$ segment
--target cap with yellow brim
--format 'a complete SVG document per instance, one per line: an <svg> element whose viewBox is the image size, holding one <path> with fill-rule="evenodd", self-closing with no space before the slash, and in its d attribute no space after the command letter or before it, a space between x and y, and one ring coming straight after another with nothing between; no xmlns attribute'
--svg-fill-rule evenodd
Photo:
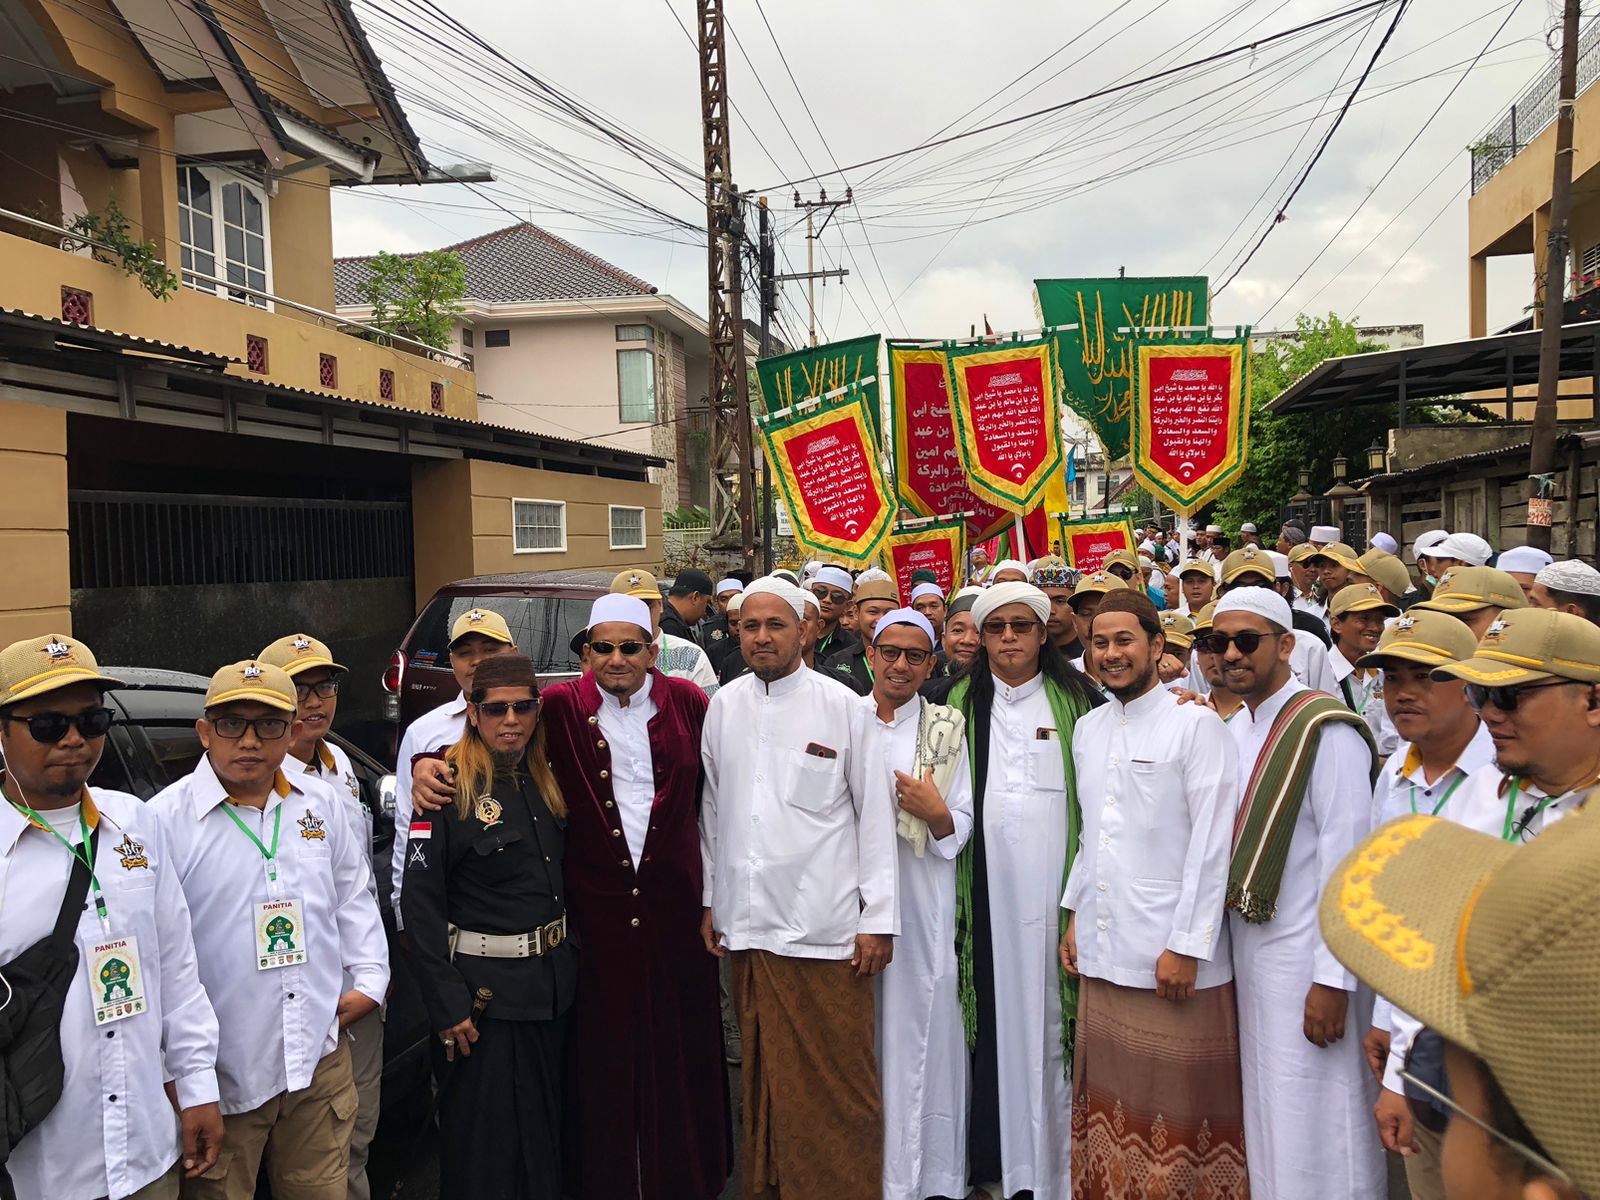
<svg viewBox="0 0 1600 1200"><path fill-rule="evenodd" d="M1200 574L1215 580L1216 576L1215 564L1199 560L1189 559L1180 564L1175 573L1181 578L1190 574Z"/></svg>
<svg viewBox="0 0 1600 1200"><path fill-rule="evenodd" d="M1214 601L1205 605L1197 612L1192 615L1192 632L1195 637L1211 631L1216 604Z"/></svg>
<svg viewBox="0 0 1600 1200"><path fill-rule="evenodd" d="M1164 611L1159 614L1161 630L1167 643L1186 650L1193 646L1195 625L1187 615L1174 611Z"/></svg>
<svg viewBox="0 0 1600 1200"><path fill-rule="evenodd" d="M1231 583L1247 573L1255 573L1270 582L1276 582L1276 566L1267 552L1254 546L1246 546L1229 554L1222 564L1221 579L1223 583Z"/></svg>
<svg viewBox="0 0 1600 1200"><path fill-rule="evenodd" d="M1333 542L1313 551L1310 555L1306 556L1307 560L1328 559L1354 572L1364 573L1362 565L1353 548L1343 542Z"/></svg>
<svg viewBox="0 0 1600 1200"><path fill-rule="evenodd" d="M1434 677L1452 677L1487 687L1510 686L1555 677L1582 682L1600 682L1600 627L1570 613L1529 608L1503 612L1488 628L1471 657L1435 669Z"/></svg>
<svg viewBox="0 0 1600 1200"><path fill-rule="evenodd" d="M303 633L299 633L278 639L263 649L258 656L259 661L283 668L291 678L308 669L323 667L342 673L349 669L332 659L330 648L323 642Z"/></svg>
<svg viewBox="0 0 1600 1200"><path fill-rule="evenodd" d="M1400 609L1383 598L1375 586L1368 584L1351 584L1340 589L1330 602L1329 613L1331 617L1342 617L1354 613L1374 611L1382 611L1392 616L1398 615Z"/></svg>
<svg viewBox="0 0 1600 1200"><path fill-rule="evenodd" d="M1081 597L1091 595L1102 595L1112 591L1127 589L1127 583L1119 577L1102 570L1082 576L1075 587L1069 602L1075 610Z"/></svg>
<svg viewBox="0 0 1600 1200"><path fill-rule="evenodd" d="M1426 610L1456 613L1472 612L1487 607L1496 607L1509 610L1527 608L1527 601L1519 583L1505 571L1484 566L1467 566L1451 569L1438 583L1431 598L1414 606Z"/></svg>
<svg viewBox="0 0 1600 1200"><path fill-rule="evenodd" d="M511 645L515 644L505 619L501 614L490 609L476 607L461 614L453 624L449 643L451 647L460 639L470 634L475 634Z"/></svg>
<svg viewBox="0 0 1600 1200"><path fill-rule="evenodd" d="M1586 1194L1600 1195L1600 1140L1593 1136L1593 1114L1600 1109L1600 973L1600 906L1593 903L1594 863L1600 859L1600 820L1580 811L1523 846L1427 815L1402 816L1373 832L1340 863L1323 892L1319 914L1322 934L1332 952L1365 984L1429 1028L1482 1059L1540 1145Z"/></svg>
<svg viewBox="0 0 1600 1200"><path fill-rule="evenodd" d="M291 678L282 668L251 658L225 666L214 674L204 700L204 708L208 710L219 705L241 701L255 701L291 713L297 710L296 690Z"/></svg>
<svg viewBox="0 0 1600 1200"><path fill-rule="evenodd" d="M1109 552L1102 561L1100 567L1101 572L1109 571L1112 566L1119 565L1127 568L1132 571L1138 571L1140 567L1139 559L1135 551L1126 548L1122 548Z"/></svg>
<svg viewBox="0 0 1600 1200"><path fill-rule="evenodd" d="M1414 608L1386 626L1376 649L1356 661L1358 669L1381 668L1395 660L1435 667L1471 658L1477 648L1477 641L1468 626L1454 616L1437 612L1417 612Z"/></svg>
<svg viewBox="0 0 1600 1200"><path fill-rule="evenodd" d="M70 686L86 683L105 688L124 686L124 682L102 672L93 654L86 645L66 635L52 634L15 642L0 651L0 708L5 706Z"/></svg>
<svg viewBox="0 0 1600 1200"><path fill-rule="evenodd" d="M1292 564L1300 563L1318 554L1318 548L1307 542L1302 542L1295 545L1287 555L1288 561Z"/></svg>

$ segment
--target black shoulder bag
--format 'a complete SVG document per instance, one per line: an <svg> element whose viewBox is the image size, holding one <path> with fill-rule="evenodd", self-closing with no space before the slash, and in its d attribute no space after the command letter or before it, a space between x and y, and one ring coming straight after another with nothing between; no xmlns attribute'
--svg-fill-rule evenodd
<svg viewBox="0 0 1600 1200"><path fill-rule="evenodd" d="M66 997L80 961L74 934L86 901L91 873L84 859L74 854L74 864L54 929L0 968L0 1080L4 1125L0 1132L0 1200L16 1200L16 1191L4 1164L22 1137L42 1123L60 1100L65 1080L60 1031ZM87 861L95 861L99 829L90 834Z"/></svg>

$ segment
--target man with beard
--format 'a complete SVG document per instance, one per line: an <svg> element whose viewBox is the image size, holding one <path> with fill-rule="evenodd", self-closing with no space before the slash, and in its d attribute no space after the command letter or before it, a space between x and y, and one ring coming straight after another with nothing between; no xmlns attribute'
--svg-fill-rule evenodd
<svg viewBox="0 0 1600 1200"><path fill-rule="evenodd" d="M1057 907L1077 846L1080 820L1070 744L1076 721L1101 701L1088 681L1064 661L1044 630L1051 606L1043 591L1024 583L993 584L976 602L972 613L984 640L976 662L952 690L949 701L967 720L975 812L975 832L957 865L957 930L965 1037L973 1057L969 1157L972 1180L996 1198L1031 1190L1035 1200L1063 1200L1068 1195L1069 1097L1067 1073L1076 1014L1076 988L1059 963L1057 948L1066 921L1040 923L1041 915Z"/></svg>
<svg viewBox="0 0 1600 1200"><path fill-rule="evenodd" d="M879 978L877 994L878 1057L884 1109L884 1167L882 1196L887 1200L966 1195L967 1062L962 1028L955 944L956 858L973 830L970 777L963 737L964 721L956 710L929 703L918 695L935 663L932 625L914 610L896 609L878 619L872 648L873 694L863 700L868 734L865 779L869 803L898 811L897 855L901 926L893 961Z"/></svg>
<svg viewBox="0 0 1600 1200"><path fill-rule="evenodd" d="M1082 575L1073 591L1070 602L1080 649L1080 656L1070 664L1082 673L1099 689L1098 679L1093 667L1090 640L1090 628L1093 617L1104 595L1119 590L1127 590L1127 586L1118 576L1102 572Z"/></svg>
<svg viewBox="0 0 1600 1200"><path fill-rule="evenodd" d="M1377 668L1360 666L1360 661L1375 651L1387 620L1399 616L1399 610L1383 598L1370 583L1345 586L1332 600L1329 610L1335 644L1327 652L1337 692L1348 707L1365 721L1371 732L1381 758L1385 759L1394 752L1399 740L1383 702L1384 674Z"/></svg>
<svg viewBox="0 0 1600 1200"><path fill-rule="evenodd" d="M1317 927L1317 904L1331 866L1353 847L1371 824L1371 787L1377 759L1366 724L1331 696L1301 686L1288 665L1295 635L1287 602L1268 588L1245 587L1223 596L1214 610L1212 631L1198 642L1222 663L1224 685L1246 702L1228 725L1238 747L1242 795L1236 821L1227 900L1233 956L1251 1193L1282 1200L1328 1197L1374 1200L1384 1193L1384 1160L1370 1116L1376 1090L1359 1042L1371 1022L1357 1001L1354 979L1329 953Z"/></svg>
<svg viewBox="0 0 1600 1200"><path fill-rule="evenodd" d="M1291 667L1297 679L1307 687L1332 693L1337 689L1337 680L1328 660L1328 640L1325 628L1320 620L1304 613L1293 613L1295 630L1302 630L1306 624L1318 626L1317 639L1297 633L1291 656ZM1225 594L1242 587L1264 587L1277 592L1276 566L1267 552L1247 547L1231 554L1222 567L1221 593Z"/></svg>
<svg viewBox="0 0 1600 1200"><path fill-rule="evenodd" d="M752 671L718 691L706 715L701 744L705 784L699 821L704 885L701 933L706 950L720 958L732 955L732 991L742 1037L745 1086L743 1152L746 1194L874 1200L882 1194L883 1117L874 1049L873 977L889 964L897 929L895 813L887 804L869 804L864 782L863 708L847 689L803 666L801 643L805 597L795 586L769 576L751 583L741 609L741 647Z"/></svg>
<svg viewBox="0 0 1600 1200"><path fill-rule="evenodd" d="M1157 612L1147 597L1126 590L1105 596L1091 625L1095 660L1112 700L1077 722L1072 750L1084 816L1079 847L1060 906L1070 915L1060 946L1061 964L1080 981L1079 1020L1073 1066L1072 1195L1090 1200L1122 1200L1151 1195L1222 1200L1247 1196L1232 965L1223 906L1237 784L1237 751L1216 714L1199 705L1184 705L1158 681L1158 665L1165 649Z"/></svg>
<svg viewBox="0 0 1600 1200"><path fill-rule="evenodd" d="M453 801L438 812L416 815L409 826L405 899L409 945L431 1026L436 1032L436 1066L445 1077L439 1101L440 1196L445 1200L497 1197L556 1200L562 1195L561 1074L567 1019L575 994L578 954L568 935L563 868L567 806L549 767L534 667L526 657L514 651L487 659L477 670L470 695L467 729L444 753L457 787Z"/></svg>

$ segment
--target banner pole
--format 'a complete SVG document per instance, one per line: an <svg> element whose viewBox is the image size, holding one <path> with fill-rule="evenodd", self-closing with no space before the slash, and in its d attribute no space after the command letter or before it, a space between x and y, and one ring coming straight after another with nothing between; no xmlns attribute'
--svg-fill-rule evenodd
<svg viewBox="0 0 1600 1200"><path fill-rule="evenodd" d="M1014 517L1014 553L1018 554L1020 561L1028 562L1028 549L1026 542L1024 519L1022 513L1016 513Z"/></svg>
<svg viewBox="0 0 1600 1200"><path fill-rule="evenodd" d="M1180 526L1180 551L1179 562L1180 566L1189 559L1190 510L1186 509L1177 510Z"/></svg>

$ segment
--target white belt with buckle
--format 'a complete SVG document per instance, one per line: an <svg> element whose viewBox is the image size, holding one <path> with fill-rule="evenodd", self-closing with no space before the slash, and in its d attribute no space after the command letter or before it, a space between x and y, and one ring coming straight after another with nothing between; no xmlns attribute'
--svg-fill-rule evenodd
<svg viewBox="0 0 1600 1200"><path fill-rule="evenodd" d="M515 934L487 934L451 926L449 932L451 956L459 954L477 957L514 959L541 956L553 950L567 939L567 919L564 915L557 920L525 933Z"/></svg>

